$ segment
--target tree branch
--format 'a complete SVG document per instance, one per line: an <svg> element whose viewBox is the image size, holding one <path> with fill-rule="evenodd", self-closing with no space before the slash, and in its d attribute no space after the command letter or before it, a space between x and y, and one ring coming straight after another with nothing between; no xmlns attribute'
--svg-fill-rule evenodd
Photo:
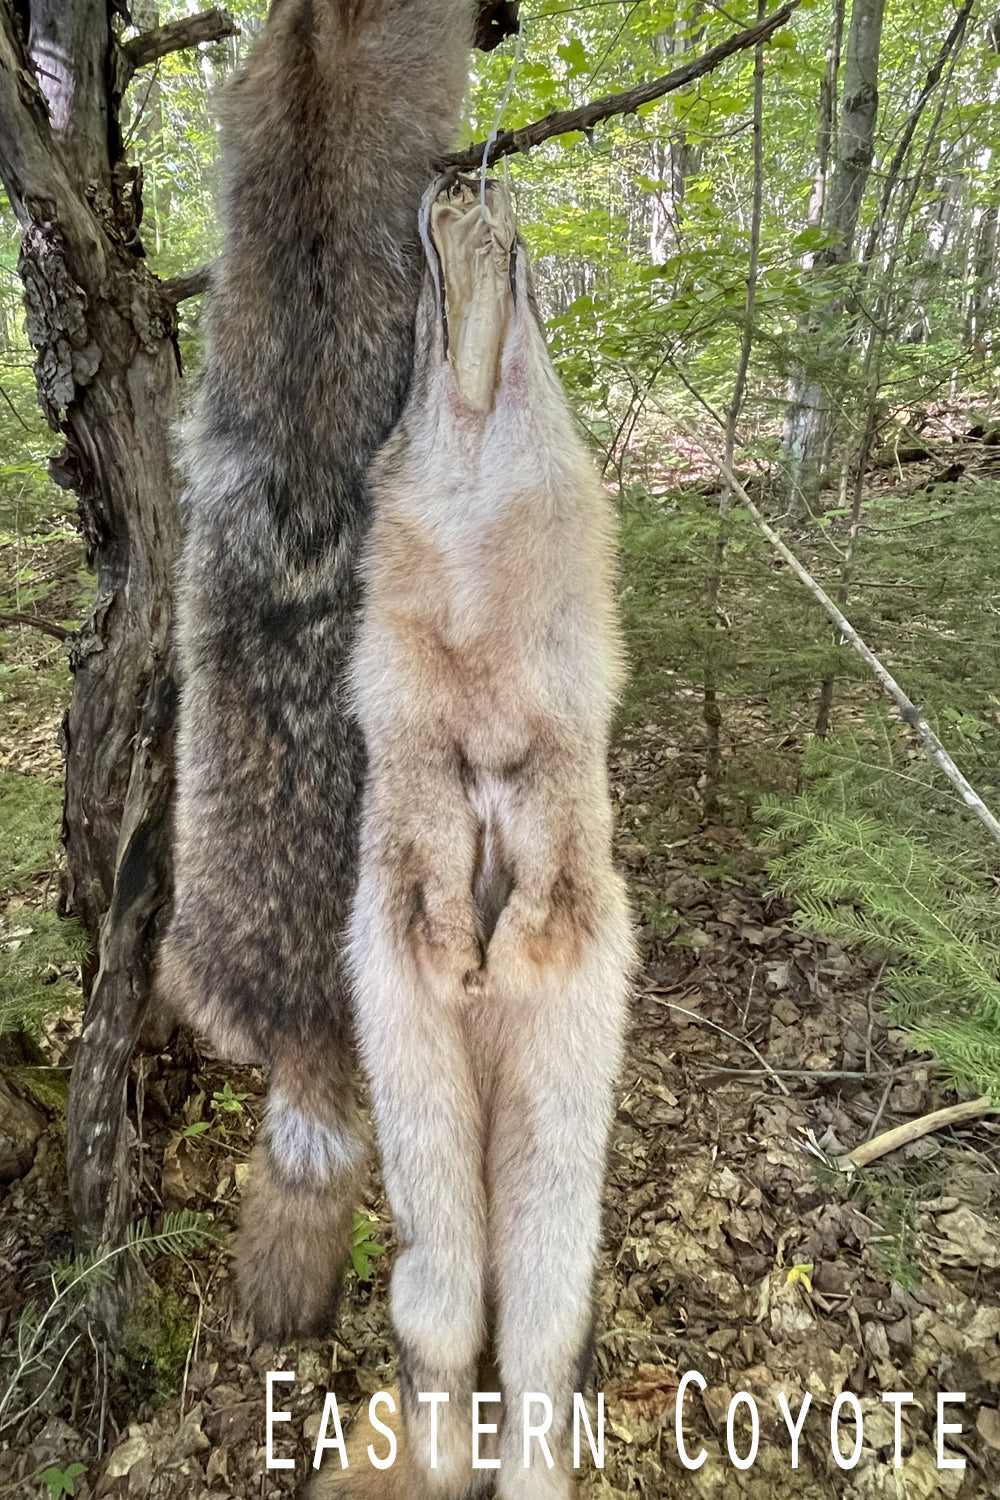
<svg viewBox="0 0 1000 1500"><path fill-rule="evenodd" d="M977 818L996 842L1000 845L1000 822L959 769L921 711L912 701L833 601L766 521L724 459L710 450L686 424L678 421L678 425L701 449L718 470L765 537L828 616L841 634L871 670L883 689L896 705L902 720L920 735L930 757L958 792L964 804Z"/></svg>
<svg viewBox="0 0 1000 1500"><path fill-rule="evenodd" d="M767 40L787 22L801 0L789 0L777 12L754 25L733 35L707 52L667 74L623 92L601 97L575 109L554 112L517 131L501 131L489 148L488 163L517 152L525 152L552 137L575 131L587 131L603 121L616 115L633 113L643 104L654 101L689 84L713 70L729 57ZM487 143L482 141L446 158L442 165L462 169L480 166Z"/></svg>
<svg viewBox="0 0 1000 1500"><path fill-rule="evenodd" d="M61 642L69 641L75 636L76 632L39 617L20 612L0 613L0 629L6 629L20 626L33 628L52 637Z"/></svg>
<svg viewBox="0 0 1000 1500"><path fill-rule="evenodd" d="M205 292L211 284L214 264L208 263L168 279L161 284L161 291L164 297L175 306L182 301L199 295Z"/></svg>
<svg viewBox="0 0 1000 1500"><path fill-rule="evenodd" d="M214 9L169 23L131 39L122 45L121 54L125 77L121 84L126 83L139 68L146 66L173 52L201 44L215 41L238 33L240 28L234 18L224 9Z"/></svg>

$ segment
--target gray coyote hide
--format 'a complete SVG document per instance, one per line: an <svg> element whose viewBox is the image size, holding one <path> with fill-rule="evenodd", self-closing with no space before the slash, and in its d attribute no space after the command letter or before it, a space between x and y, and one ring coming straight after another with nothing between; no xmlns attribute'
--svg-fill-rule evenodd
<svg viewBox="0 0 1000 1500"><path fill-rule="evenodd" d="M356 822L363 772L362 740L347 711L344 673L356 606L355 567L370 508L366 469L400 414L412 368L413 320L424 265L417 211L437 158L453 144L468 65L474 0L277 0L245 69L222 96L225 243L211 294L205 371L186 437L186 542L180 571L177 626L182 677L175 835L175 907L159 960L159 990L226 1058L262 1060L272 1071L263 1138L255 1149L236 1251L241 1299L259 1335L276 1338L329 1326L365 1157L353 1092L354 1059L341 949L356 868Z"/></svg>
<svg viewBox="0 0 1000 1500"><path fill-rule="evenodd" d="M606 764L609 723L622 669L613 600L613 517L547 354L508 196L492 184L482 204L477 188L460 183L426 196L422 216L429 268L418 308L414 381L403 415L372 468L373 522L363 553L364 602L350 667L353 702L369 749L358 884L347 945L360 1047L371 1090L385 1179L400 1244L392 1276L391 1311L400 1353L401 1447L394 1467L381 1473L368 1465L363 1431L347 1470L332 1456L310 1494L460 1500L485 1476L471 1468L471 1396L500 1382L505 1416L495 1443L500 1469L484 1477L504 1500L562 1500L571 1485L568 1437L573 1397L586 1371L607 1135L623 1032L633 942L623 888L611 859L612 813ZM522 1401L531 1392L551 1401L550 1468L538 1443L523 1465ZM436 1413L436 1467L430 1467L430 1407L420 1393L448 1392Z"/></svg>

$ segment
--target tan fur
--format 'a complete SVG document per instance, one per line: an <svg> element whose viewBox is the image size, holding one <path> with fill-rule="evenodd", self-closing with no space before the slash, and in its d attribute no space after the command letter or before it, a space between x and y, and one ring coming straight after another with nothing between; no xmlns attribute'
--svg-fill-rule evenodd
<svg viewBox="0 0 1000 1500"><path fill-rule="evenodd" d="M463 1498L473 1483L466 1417L491 1314L507 1420L500 1437L500 1500L561 1500L570 1490L567 1447L572 1395L583 1376L607 1130L621 1045L632 943L623 886L610 861L612 820L606 765L609 718L622 673L613 602L613 517L547 357L507 196L494 188L484 216L472 192L458 188L429 207L429 234L437 260L418 311L416 373L404 416L372 468L374 520L363 558L366 595L352 662L353 693L370 758L361 837L361 875L348 940L360 1043L370 1082L386 1181L400 1239L391 1292L404 1391L448 1390L451 1401L441 1469L427 1468L426 1417L411 1398L404 1405L410 1455L405 1480L319 1480L314 1495ZM520 1402L535 1390L553 1399L556 1469L521 1463Z"/></svg>
<svg viewBox="0 0 1000 1500"><path fill-rule="evenodd" d="M388 1438L370 1424L368 1405L359 1412L346 1438L347 1469L341 1467L339 1453L333 1452L325 1458L320 1475L306 1489L310 1500L413 1500L427 1493L427 1479L420 1464L415 1461L404 1419L403 1400L398 1387L389 1391L396 1409L390 1413L385 1403L380 1403L376 1413L380 1422L394 1433L396 1440L396 1458L390 1467L381 1471L370 1463L367 1447L372 1446L377 1456L386 1457L388 1448ZM494 1475L484 1469L470 1491L470 1498L492 1493ZM462 1435L471 1452L471 1408L460 1413ZM494 1455L496 1449L490 1447L490 1437L480 1439L480 1452L483 1457ZM443 1433L443 1424L448 1414L446 1408L439 1407L439 1431ZM437 1494L448 1494L448 1483L445 1479ZM486 1383L479 1386L484 1392L496 1387Z"/></svg>
<svg viewBox="0 0 1000 1500"><path fill-rule="evenodd" d="M296 1327L303 1335L327 1333L336 1307L342 1275L350 1249L351 1217L344 1214L345 1184L339 1183L291 1187L276 1170L265 1147L257 1146L251 1154L250 1174L234 1248L239 1303L242 1309L262 1309L275 1327Z"/></svg>

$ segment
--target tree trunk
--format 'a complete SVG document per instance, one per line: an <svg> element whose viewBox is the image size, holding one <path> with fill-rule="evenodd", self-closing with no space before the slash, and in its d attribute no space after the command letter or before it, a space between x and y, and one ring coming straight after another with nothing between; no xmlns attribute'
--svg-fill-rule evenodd
<svg viewBox="0 0 1000 1500"><path fill-rule="evenodd" d="M71 1199L84 1244L118 1237L131 1201L123 1127L127 1066L148 1005L151 931L167 895L172 686L168 652L171 570L179 538L177 490L168 455L180 368L175 338L176 307L146 266L138 236L141 207L137 172L123 161L117 109L131 68L110 29L107 0L30 0L27 40L8 0L0 13L0 172L24 230L20 262L39 398L49 424L65 439L62 452L49 463L53 479L76 492L87 560L97 573L92 613L70 646L74 693L64 724L66 771L64 826L67 865L61 905L84 922L96 955L86 974L88 1002L70 1090L67 1150ZM223 35L233 24L220 15L215 30ZM106 919L114 891L113 921Z"/></svg>
<svg viewBox="0 0 1000 1500"><path fill-rule="evenodd" d="M824 221L834 241L815 258L817 268L846 264L851 257L858 217L872 159L878 100L878 64L885 0L854 0L847 44L844 85L834 169L829 184ZM844 305L840 298L819 309L813 324L820 343L812 372L801 370L793 385L782 438L790 505L796 511L813 508L822 483L822 469L832 430L830 399L824 377L824 366L832 366L844 344L835 331Z"/></svg>
<svg viewBox="0 0 1000 1500"><path fill-rule="evenodd" d="M970 294L968 317L968 343L978 363L985 367L993 359L993 319L997 261L997 241L998 211L996 203L991 203L983 212L975 231L972 290Z"/></svg>
<svg viewBox="0 0 1000 1500"><path fill-rule="evenodd" d="M899 336L901 344L913 344L925 342L930 330L930 310L944 257L950 243L953 226L964 195L965 181L964 174L951 173L941 198L928 218L924 232L924 240L914 279L905 310L907 320Z"/></svg>
<svg viewBox="0 0 1000 1500"><path fill-rule="evenodd" d="M830 37L826 53L824 75L821 82L817 111L817 132L816 165L807 216L807 228L822 228L826 203L830 157L835 145L837 88L840 69L845 0L834 0ZM815 257L810 252L803 263L810 268Z"/></svg>
<svg viewBox="0 0 1000 1500"><path fill-rule="evenodd" d="M661 185L650 199L649 251L653 263L661 264L680 248L680 217L682 212L687 178L697 172L701 156L701 150L689 142L683 126L675 124L667 140L655 139L651 146L650 176ZM701 42L705 30L704 26L693 29L701 6L696 6L692 13L676 20L673 29L662 31L652 38L652 50L658 62L672 60Z"/></svg>

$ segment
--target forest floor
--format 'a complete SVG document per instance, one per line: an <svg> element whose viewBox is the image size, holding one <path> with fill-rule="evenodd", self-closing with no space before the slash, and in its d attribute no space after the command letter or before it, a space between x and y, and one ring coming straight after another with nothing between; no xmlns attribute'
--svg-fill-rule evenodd
<svg viewBox="0 0 1000 1500"><path fill-rule="evenodd" d="M927 1136L862 1172L842 1173L831 1159L889 1127L956 1098L883 1017L877 967L798 928L786 903L768 896L760 854L739 828L697 825L681 726L650 734L618 755L619 851L643 915L643 956L609 1157L604 1248L598 1287L596 1389L605 1395L607 1445L602 1473L583 1463L584 1496L702 1497L986 1500L1000 1491L1000 1123L995 1117ZM145 1211L204 1210L222 1233L207 1249L150 1262L154 1289L118 1356L83 1336L45 1392L62 1349L17 1393L13 1414L42 1399L0 1435L0 1495L167 1500L288 1496L307 1478L325 1391L334 1390L344 1419L394 1379L386 1306L393 1231L373 1164L370 1183L371 1237L391 1252L371 1259L369 1280L350 1271L336 1339L250 1350L232 1312L225 1235L234 1222L254 1125L261 1113L264 1080L258 1071L179 1052L138 1060L132 1090L135 1160ZM26 1303L50 1297L50 1264L71 1249L61 1118L56 1110L27 1175L0 1192L0 1397ZM54 712L4 730L0 767L58 775ZM841 1470L831 1453L830 1408L843 1391L857 1396L863 1415L863 1444L855 1467ZM727 1454L727 1409L739 1390L755 1398L761 1429L754 1465L741 1471ZM296 1458L296 1471L265 1469L265 1371L295 1370L295 1385L276 1385L276 1404L292 1421L276 1428L275 1455ZM681 1466L674 1428L678 1381L689 1370L704 1377L704 1391L689 1385L683 1411L687 1451L708 1456L696 1472ZM70 1012L49 1022L43 1048L58 1066L70 1062L78 1021ZM668 824L674 794L676 839L653 848L642 838L651 802ZM811 1396L794 1465L780 1394L796 1416L805 1393ZM947 1458L966 1467L938 1468L938 1392L964 1393L944 1410ZM894 1466L893 1408L881 1396L912 1393L902 1410L901 1465ZM751 1442L745 1402L735 1419L735 1451L745 1455ZM62 1492L50 1474L78 1463L86 1469ZM841 1447L850 1455L855 1431L849 1406L842 1412ZM34 638L18 649L48 651L53 643Z"/></svg>

